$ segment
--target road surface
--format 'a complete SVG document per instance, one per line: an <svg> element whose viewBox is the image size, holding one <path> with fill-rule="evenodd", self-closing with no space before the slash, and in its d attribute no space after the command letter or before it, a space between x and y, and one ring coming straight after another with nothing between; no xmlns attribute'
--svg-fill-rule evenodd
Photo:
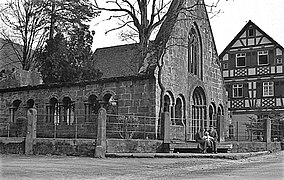
<svg viewBox="0 0 284 180"><path fill-rule="evenodd" d="M284 179L284 164L283 166L284 151L273 153L266 155L237 160L200 158L114 158L98 159L86 157L51 156L0 155L0 179L48 179L97 179L101 180L108 179L114 180L119 179L166 179L178 180L181 179L227 179L271 179L276 180Z"/></svg>

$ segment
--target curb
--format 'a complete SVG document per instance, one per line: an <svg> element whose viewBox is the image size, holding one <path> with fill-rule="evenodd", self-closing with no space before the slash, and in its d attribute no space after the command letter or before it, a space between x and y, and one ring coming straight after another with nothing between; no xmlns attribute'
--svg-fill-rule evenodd
<svg viewBox="0 0 284 180"><path fill-rule="evenodd" d="M207 154L187 153L106 153L106 157L111 158L203 158L222 159L226 159L237 160L246 158L251 157L263 155L271 153L268 151L262 151L260 152L240 153L227 153L211 154Z"/></svg>

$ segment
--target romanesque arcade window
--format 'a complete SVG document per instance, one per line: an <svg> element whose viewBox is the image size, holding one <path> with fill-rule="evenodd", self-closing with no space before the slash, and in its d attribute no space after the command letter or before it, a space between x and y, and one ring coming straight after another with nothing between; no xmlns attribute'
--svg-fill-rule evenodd
<svg viewBox="0 0 284 180"><path fill-rule="evenodd" d="M59 104L57 99L55 98L51 98L49 102L46 107L47 117L46 122L57 124L59 124Z"/></svg>
<svg viewBox="0 0 284 180"><path fill-rule="evenodd" d="M75 114L74 116L75 108L75 103L71 101L72 100L68 97L64 97L62 101L62 121L68 125L70 125L74 123L75 119Z"/></svg>
<svg viewBox="0 0 284 180"><path fill-rule="evenodd" d="M27 108L33 108L34 106L34 100L33 99L29 99L27 102Z"/></svg>
<svg viewBox="0 0 284 180"><path fill-rule="evenodd" d="M14 100L12 104L12 107L9 108L10 114L10 122L15 123L16 119L15 115L17 110L18 110L20 105L22 101L20 100Z"/></svg>
<svg viewBox="0 0 284 180"><path fill-rule="evenodd" d="M184 96L180 94L176 99L175 99L173 95L170 91L166 91L168 92L164 95L164 112L169 112L169 113L171 120L171 124L174 125L178 125L185 126L185 101Z"/></svg>
<svg viewBox="0 0 284 180"><path fill-rule="evenodd" d="M216 110L216 105L213 103L211 103L209 107L209 125L205 123L205 128L208 128L213 125L214 126L216 126L216 121L217 117Z"/></svg>
<svg viewBox="0 0 284 180"><path fill-rule="evenodd" d="M70 125L74 123L75 119L75 114L74 116L75 109L75 105L73 101L68 97L64 97L61 104L56 98L51 98L49 102L46 107L47 116L46 121L50 123L53 123L57 125L61 124L65 124Z"/></svg>
<svg viewBox="0 0 284 180"><path fill-rule="evenodd" d="M117 100L115 100L113 95L108 93L109 94L105 94L103 97L104 105L105 110L106 108L107 114L118 114L118 111Z"/></svg>
<svg viewBox="0 0 284 180"><path fill-rule="evenodd" d="M183 96L179 97L176 99L175 108L175 112L174 116L175 114L174 123L176 125L180 125L184 126L185 124L185 102L183 97L181 97Z"/></svg>
<svg viewBox="0 0 284 180"><path fill-rule="evenodd" d="M85 104L85 121L88 122L95 122L97 119L98 115L98 111L100 107L100 105L96 95L90 95L87 102Z"/></svg>
<svg viewBox="0 0 284 180"><path fill-rule="evenodd" d="M169 91L168 90L164 96L164 112L169 112L169 113L172 123L175 123L173 122L175 117L174 113L175 115L174 104L174 98L173 94Z"/></svg>

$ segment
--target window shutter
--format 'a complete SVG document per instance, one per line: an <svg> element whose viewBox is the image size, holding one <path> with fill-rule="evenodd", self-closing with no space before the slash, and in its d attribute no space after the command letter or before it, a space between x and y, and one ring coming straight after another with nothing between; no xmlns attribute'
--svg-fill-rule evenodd
<svg viewBox="0 0 284 180"><path fill-rule="evenodd" d="M228 92L228 98L231 98L232 96L232 86L228 84L224 86L226 87L226 89Z"/></svg>
<svg viewBox="0 0 284 180"><path fill-rule="evenodd" d="M263 93L262 86L262 82L257 82L256 85L256 94L257 98L261 98Z"/></svg>
<svg viewBox="0 0 284 180"><path fill-rule="evenodd" d="M250 62L252 66L257 65L257 53L256 52L252 52L251 55L251 57Z"/></svg>
<svg viewBox="0 0 284 180"><path fill-rule="evenodd" d="M269 52L268 56L268 60L270 65L274 65L275 64L274 61L274 55L273 50L269 50L268 54Z"/></svg>
<svg viewBox="0 0 284 180"><path fill-rule="evenodd" d="M243 84L243 97L248 97L248 83L244 83L246 84Z"/></svg>
<svg viewBox="0 0 284 180"><path fill-rule="evenodd" d="M252 65L251 56L251 52L247 52L246 55L246 65L250 67Z"/></svg>
<svg viewBox="0 0 284 180"><path fill-rule="evenodd" d="M229 60L228 65L230 68L230 69L235 68L235 54L230 54L229 56Z"/></svg>
<svg viewBox="0 0 284 180"><path fill-rule="evenodd" d="M284 85L280 85L283 84L279 81L275 82L274 81L274 86L275 96L279 96L277 97L281 96L281 93L284 92L283 90L284 86Z"/></svg>

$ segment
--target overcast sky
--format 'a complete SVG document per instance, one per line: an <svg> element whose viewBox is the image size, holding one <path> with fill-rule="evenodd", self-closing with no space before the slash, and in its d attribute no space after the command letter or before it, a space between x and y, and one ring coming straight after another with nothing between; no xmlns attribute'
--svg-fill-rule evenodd
<svg viewBox="0 0 284 180"><path fill-rule="evenodd" d="M284 0L221 0L218 6L218 9L221 9L221 13L216 16L210 20L213 33L219 55L224 49L244 26L250 20L260 27L261 29L269 35L277 42L284 47ZM117 45L121 44L125 44L127 42L121 42L116 36L117 32L113 32L106 35L104 34L105 30L104 29L112 27L116 24L113 23L105 22L101 22L100 25L95 27L96 35L94 44L94 48L104 47ZM206 4L211 4L213 1L216 2L216 0L205 0ZM101 16L102 17L108 16L103 13Z"/></svg>

